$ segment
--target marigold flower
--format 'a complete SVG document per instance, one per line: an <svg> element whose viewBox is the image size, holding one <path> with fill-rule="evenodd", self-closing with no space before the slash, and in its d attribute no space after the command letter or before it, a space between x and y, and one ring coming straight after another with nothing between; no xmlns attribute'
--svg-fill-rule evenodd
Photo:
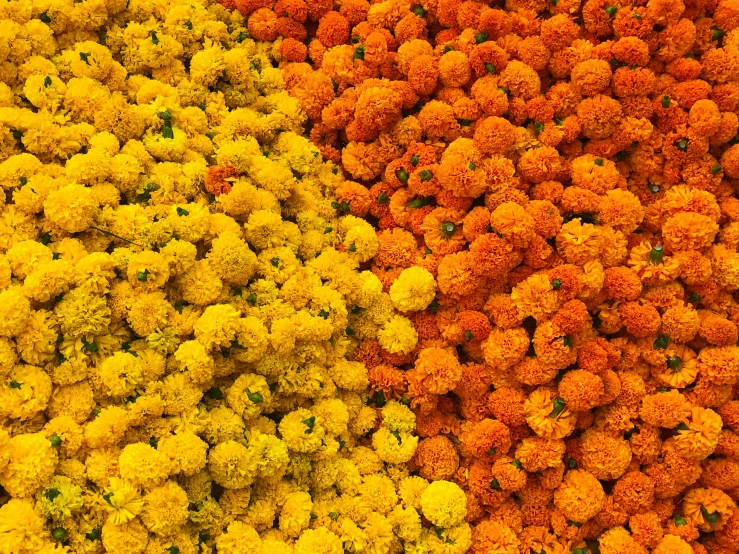
<svg viewBox="0 0 739 554"><path fill-rule="evenodd" d="M419 468L419 473L421 477L435 481L450 479L459 466L459 456L453 444L444 435L439 435L434 437L424 439L420 441L415 454L415 461Z"/></svg>
<svg viewBox="0 0 739 554"><path fill-rule="evenodd" d="M529 396L524 405L524 414L528 424L539 437L552 440L560 439L570 434L574 429L576 417L566 406L564 400L558 397L549 389L537 388Z"/></svg>

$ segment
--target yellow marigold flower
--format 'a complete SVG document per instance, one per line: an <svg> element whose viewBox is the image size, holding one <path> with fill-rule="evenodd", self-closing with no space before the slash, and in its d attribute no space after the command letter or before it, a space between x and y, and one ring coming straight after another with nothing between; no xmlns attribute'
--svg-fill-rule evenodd
<svg viewBox="0 0 739 554"><path fill-rule="evenodd" d="M135 487L123 480L115 477L111 477L108 486L104 488L103 493L98 500L108 513L108 520L117 526L130 521L140 514L143 508L143 501L139 492Z"/></svg>
<svg viewBox="0 0 739 554"><path fill-rule="evenodd" d="M252 277L257 267L257 256L249 248L246 242L232 232L226 231L213 240L211 248L206 256L210 266L223 282L240 284L245 283Z"/></svg>
<svg viewBox="0 0 739 554"><path fill-rule="evenodd" d="M12 498L0 508L0 543L6 552L16 552L20 554L30 554L34 552L39 552L47 540L45 536L45 520L34 508L34 503L30 499Z"/></svg>
<svg viewBox="0 0 739 554"><path fill-rule="evenodd" d="M21 498L30 496L53 475L57 464L58 456L56 450L51 441L39 433L20 434L12 437L5 447L9 453L8 464L0 475L0 484L12 497Z"/></svg>
<svg viewBox="0 0 739 554"><path fill-rule="evenodd" d="M169 265L165 257L158 252L148 251L144 251L131 256L128 263L127 273L128 281L137 291L150 292L162 287L166 283L169 278Z"/></svg>
<svg viewBox="0 0 739 554"><path fill-rule="evenodd" d="M257 464L251 452L242 444L229 440L218 444L208 453L208 467L214 481L225 488L230 489L243 488L252 484Z"/></svg>
<svg viewBox="0 0 739 554"><path fill-rule="evenodd" d="M68 232L73 233L84 231L90 227L98 213L99 208L97 200L89 188L76 184L69 184L55 191L50 192L44 203L44 215L52 222Z"/></svg>
<svg viewBox="0 0 739 554"><path fill-rule="evenodd" d="M325 434L325 430L321 423L320 419L307 409L301 408L289 413L283 418L278 427L282 439L289 449L295 452L304 453L314 452L321 448Z"/></svg>
<svg viewBox="0 0 739 554"><path fill-rule="evenodd" d="M25 279L40 263L53 261L53 252L46 246L41 243L34 240L25 240L16 243L7 251L5 257L10 268L15 276L20 279Z"/></svg>
<svg viewBox="0 0 739 554"><path fill-rule="evenodd" d="M308 529L301 534L294 545L294 554L343 554L344 550L341 539L334 533L324 527L314 529Z"/></svg>
<svg viewBox="0 0 739 554"><path fill-rule="evenodd" d="M226 395L226 400L229 406L237 413L246 419L250 419L257 416L271 404L272 394L265 378L260 375L246 373L241 375L236 379Z"/></svg>
<svg viewBox="0 0 739 554"><path fill-rule="evenodd" d="M111 312L104 297L91 295L75 288L66 294L55 306L54 312L60 324L61 330L65 338L77 338L92 335L101 335L107 328L110 322L110 316Z"/></svg>
<svg viewBox="0 0 739 554"><path fill-rule="evenodd" d="M386 323L382 327L378 333L378 339L382 347L391 353L408 353L414 349L417 343L418 335L412 324L407 318L397 315L395 315Z"/></svg>
<svg viewBox="0 0 739 554"><path fill-rule="evenodd" d="M456 484L446 481L433 481L424 491L421 496L421 506L423 514L434 526L445 528L454 527L462 523L467 513L467 499L461 488Z"/></svg>
<svg viewBox="0 0 739 554"><path fill-rule="evenodd" d="M404 269L390 287L389 294L394 306L401 312L419 311L425 309L434 299L436 292L436 283L432 274L426 269L416 266Z"/></svg>
<svg viewBox="0 0 739 554"><path fill-rule="evenodd" d="M409 432L391 431L386 427L382 427L372 435L372 445L380 459L389 463L400 464L408 462L414 456L418 443L418 436L412 436Z"/></svg>
<svg viewBox="0 0 739 554"><path fill-rule="evenodd" d="M287 496L282 508L279 519L279 528L289 537L298 537L310 524L313 505L310 494L303 492L296 492Z"/></svg>
<svg viewBox="0 0 739 554"><path fill-rule="evenodd" d="M17 365L9 374L5 383L0 388L0 414L7 417L25 420L29 420L35 417L46 408L52 393L52 383L50 377L40 368L29 365Z"/></svg>
<svg viewBox="0 0 739 554"><path fill-rule="evenodd" d="M329 369L329 373L336 384L339 388L350 391L359 392L363 391L369 384L367 373L367 368L360 362L350 361L343 359L339 359L333 367Z"/></svg>
<svg viewBox="0 0 739 554"><path fill-rule="evenodd" d="M275 436L266 434L261 434L250 440L249 447L254 453L254 457L257 461L257 476L264 479L275 479L281 477L287 471L288 465L291 460L286 444Z"/></svg>
<svg viewBox="0 0 739 554"><path fill-rule="evenodd" d="M173 473L181 473L187 476L193 475L205 467L207 459L206 457L208 446L205 442L192 432L185 431L164 439L160 441L157 448L170 459L174 467Z"/></svg>
<svg viewBox="0 0 739 554"><path fill-rule="evenodd" d="M153 488L144 496L142 513L140 517L145 526L152 532L158 535L171 535L179 530L188 520L189 513L188 509L189 503L188 497L184 490L173 481L167 481L164 485Z"/></svg>
<svg viewBox="0 0 739 554"><path fill-rule="evenodd" d="M30 303L18 288L12 288L0 292L0 336L7 337L13 337L24 331L31 315Z"/></svg>
<svg viewBox="0 0 739 554"><path fill-rule="evenodd" d="M137 387L142 385L144 381L144 369L141 362L138 357L126 352L115 352L113 355L105 359L99 367L98 370L101 381L108 394L111 396L123 397L132 394Z"/></svg>
<svg viewBox="0 0 739 554"><path fill-rule="evenodd" d="M171 465L167 456L147 444L141 443L134 443L126 446L122 451L119 458L119 466L121 477L135 485L147 487L157 486L164 482L170 473Z"/></svg>
<svg viewBox="0 0 739 554"><path fill-rule="evenodd" d="M116 552L123 554L133 554L137 552L141 552L145 549L148 542L148 533L146 529L139 519L133 519L125 523L118 525L109 520L102 526L102 541L103 545L107 551Z"/></svg>

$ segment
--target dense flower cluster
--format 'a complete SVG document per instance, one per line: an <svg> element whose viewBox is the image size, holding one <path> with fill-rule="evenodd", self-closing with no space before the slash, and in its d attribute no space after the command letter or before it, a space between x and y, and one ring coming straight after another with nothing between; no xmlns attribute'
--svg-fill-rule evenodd
<svg viewBox="0 0 739 554"><path fill-rule="evenodd" d="M504 7L459 0L220 0L8 0L0 8L0 258L0 554L201 554L464 554L729 554L739 550L739 301L739 120L739 10L735 0L506 0Z"/></svg>
<svg viewBox="0 0 739 554"><path fill-rule="evenodd" d="M420 442L409 466L426 480L455 482L465 492L472 553L593 553L597 541L601 554L735 552L739 546L739 423L738 382L739 188L739 8L734 0L507 0L504 5L458 0L342 0L225 0L223 4L245 14L252 35L278 41L287 88L311 120L310 138L325 157L340 165L350 179L336 187L337 197L351 214L369 219L377 228L378 250L370 265L399 314L391 319L392 332L361 317L352 325L360 344L351 357L367 365L372 398L380 406L390 398L410 398ZM406 552L465 552L467 541L438 545L418 540Z"/></svg>

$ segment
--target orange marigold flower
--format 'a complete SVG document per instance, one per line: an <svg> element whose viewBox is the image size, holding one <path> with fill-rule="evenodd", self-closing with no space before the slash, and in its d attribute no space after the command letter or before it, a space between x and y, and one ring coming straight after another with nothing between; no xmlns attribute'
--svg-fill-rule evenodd
<svg viewBox="0 0 739 554"><path fill-rule="evenodd" d="M521 383L532 386L543 385L548 383L555 378L559 370L555 367L543 364L537 357L531 356L527 356L512 368L515 376Z"/></svg>
<svg viewBox="0 0 739 554"><path fill-rule="evenodd" d="M413 253L417 245L416 239L413 235L404 229L397 228L378 232L378 250L374 260L377 265L381 267L406 268L411 266Z"/></svg>
<svg viewBox="0 0 739 554"><path fill-rule="evenodd" d="M465 240L462 231L462 218L460 212L441 208L436 208L426 215L421 226L421 230L424 235L424 240L427 246L436 254L444 255L460 251L463 246Z"/></svg>
<svg viewBox="0 0 739 554"><path fill-rule="evenodd" d="M457 314L455 322L456 326L459 330L459 336L454 336L454 342L461 344L465 341L470 341L472 340L481 341L486 339L491 331L491 327L488 318L482 313L478 311L465 310Z"/></svg>
<svg viewBox="0 0 739 554"><path fill-rule="evenodd" d="M611 480L616 479L625 473L631 461L632 453L628 442L619 434L615 434L608 431L592 428L585 431L580 439L582 456L581 460L583 468L593 474L599 480Z"/></svg>
<svg viewBox="0 0 739 554"><path fill-rule="evenodd" d="M504 424L496 420L488 419L484 419L474 422L468 422L463 424L462 431L460 438L463 449L471 455L482 460L491 461L496 458L507 453L510 448L512 443L508 427Z"/></svg>
<svg viewBox="0 0 739 554"><path fill-rule="evenodd" d="M493 329L482 345L482 352L488 365L492 367L503 369L510 369L524 357L529 346L530 341L525 329L520 327L504 330L497 328Z"/></svg>
<svg viewBox="0 0 739 554"><path fill-rule="evenodd" d="M402 44L411 40L418 39L426 39L428 34L428 30L426 26L426 21L412 13L409 13L402 18L394 27L393 32L398 44Z"/></svg>
<svg viewBox="0 0 739 554"><path fill-rule="evenodd" d="M475 146L482 152L487 155L504 154L510 150L515 140L515 136L514 129L510 122L504 118L492 116L484 119L475 126L474 138Z"/></svg>
<svg viewBox="0 0 739 554"><path fill-rule="evenodd" d="M254 39L267 42L272 42L277 38L278 34L277 25L278 17L273 11L267 8L260 8L250 14L248 21L247 27L250 34Z"/></svg>
<svg viewBox="0 0 739 554"><path fill-rule="evenodd" d="M398 399L402 397L405 391L406 383L405 374L395 367L386 365L376 365L368 370L368 376L370 383L370 396L379 392L383 393L385 399Z"/></svg>
<svg viewBox="0 0 739 554"><path fill-rule="evenodd" d="M605 499L605 494L601 484L589 471L579 470L571 470L566 473L562 485L554 492L554 505L570 520L582 523L595 516L601 508Z"/></svg>
<svg viewBox="0 0 739 554"><path fill-rule="evenodd" d="M353 355L354 360L362 363L369 369L381 364L382 362L382 350L377 341L371 340L364 340L359 343Z"/></svg>
<svg viewBox="0 0 739 554"><path fill-rule="evenodd" d="M699 334L711 344L718 346L729 346L737 343L738 338L738 332L737 325L733 322L715 313L708 312L703 315L700 323Z"/></svg>
<svg viewBox="0 0 739 554"><path fill-rule="evenodd" d="M439 262L437 281L440 290L443 294L448 295L452 298L458 299L472 294L480 289L482 282L481 278L477 276L474 265L475 263L475 257L469 252L465 251L447 255Z"/></svg>
<svg viewBox="0 0 739 554"><path fill-rule="evenodd" d="M575 346L573 338L562 334L555 329L551 321L547 321L536 326L533 341L534 352L541 362L545 365L559 369L563 369L575 362L577 358L577 350Z"/></svg>
<svg viewBox="0 0 739 554"><path fill-rule="evenodd" d="M412 161L408 161L404 157L403 162L404 170L406 174L410 173L407 178L407 184L410 191L416 195L425 197L435 195L441 191L441 186L438 179L439 167L437 164L422 165L417 158L415 169ZM408 172L404 169L410 165Z"/></svg>
<svg viewBox="0 0 739 554"><path fill-rule="evenodd" d="M583 223L581 218L575 218L570 221L563 224L556 236L556 244L559 253L570 263L582 265L589 261L598 259L602 247L600 230L590 223Z"/></svg>
<svg viewBox="0 0 739 554"><path fill-rule="evenodd" d="M677 433L673 439L676 450L684 457L691 460L703 460L714 452L718 443L722 425L721 417L712 410L693 405L687 423L678 426Z"/></svg>
<svg viewBox="0 0 739 554"><path fill-rule="evenodd" d="M559 384L558 389L559 394L565 402L567 406L576 411L584 411L589 410L598 405L601 396L604 392L604 385L602 379L596 375L586 370L581 369L566 372Z"/></svg>
<svg viewBox="0 0 739 554"><path fill-rule="evenodd" d="M456 449L449 439L442 435L438 435L419 441L414 457L415 462L419 469L420 476L426 479L433 480L449 480L459 467L459 455Z"/></svg>
<svg viewBox="0 0 739 554"><path fill-rule="evenodd" d="M339 12L348 22L350 26L354 26L365 20L371 4L365 0L344 0L341 4Z"/></svg>
<svg viewBox="0 0 739 554"><path fill-rule="evenodd" d="M527 150L520 159L517 167L522 176L529 181L533 183L537 183L557 178L562 168L561 158L558 151L551 146L542 146L540 147Z"/></svg>
<svg viewBox="0 0 739 554"><path fill-rule="evenodd" d="M583 369L596 374L599 374L616 366L621 358L621 354L619 350L604 338L600 337L596 337L582 345L578 352L578 365Z"/></svg>
<svg viewBox="0 0 739 554"><path fill-rule="evenodd" d="M414 368L406 373L409 385L409 395L414 397L426 393L443 394L455 388L462 375L462 368L456 356L445 349L434 347L421 350L414 364Z"/></svg>
<svg viewBox="0 0 739 554"><path fill-rule="evenodd" d="M491 225L495 231L511 242L514 247L525 248L534 236L535 232L535 223L533 218L525 209L515 202L505 202L493 210L490 220Z"/></svg>
<svg viewBox="0 0 739 554"><path fill-rule="evenodd" d="M603 290L607 297L614 300L622 300L631 301L636 300L640 296L642 289L642 283L637 274L632 269L625 267L613 267L605 270L605 277L603 286Z"/></svg>
<svg viewBox="0 0 739 554"><path fill-rule="evenodd" d="M621 476L616 482L613 489L613 499L623 511L630 515L642 512L650 508L654 500L654 482L649 476L639 471L630 471Z"/></svg>
<svg viewBox="0 0 739 554"><path fill-rule="evenodd" d="M439 75L438 62L434 56L430 55L423 55L414 58L410 64L407 75L408 81L415 93L421 96L427 96L431 94L436 87Z"/></svg>
<svg viewBox="0 0 739 554"><path fill-rule="evenodd" d="M576 417L567 407L563 399L555 396L554 392L549 389L537 388L529 396L524 405L524 414L528 424L535 433L544 439L560 439L570 434L574 430Z"/></svg>
<svg viewBox="0 0 739 554"><path fill-rule="evenodd" d="M485 520L473 528L472 537L472 546L470 552L473 554L486 554L490 553L511 554L515 554L519 552L520 541L515 531L505 524L490 520ZM492 11L501 11L499 10L489 10Z"/></svg>
<svg viewBox="0 0 739 554"><path fill-rule="evenodd" d="M511 493L494 484L495 477L492 473L492 467L489 462L485 462L480 460L475 460L469 468L468 479L468 485L470 490L483 505L490 507L497 507L504 503Z"/></svg>
<svg viewBox="0 0 739 554"><path fill-rule="evenodd" d="M231 190L232 184L240 174L233 165L229 164L210 166L207 171L205 177L205 189L216 197L223 193L228 194Z"/></svg>
<svg viewBox="0 0 739 554"><path fill-rule="evenodd" d="M650 304L642 304L638 302L627 302L619 306L619 314L624 325L629 333L638 338L648 336L654 334L660 329L661 323L661 319L659 314L654 306Z"/></svg>
<svg viewBox="0 0 739 554"><path fill-rule="evenodd" d="M432 140L444 139L449 141L453 140L459 135L460 127L454 115L452 106L436 100L432 100L424 105L417 117L426 137Z"/></svg>
<svg viewBox="0 0 739 554"><path fill-rule="evenodd" d="M461 87L467 84L471 77L471 66L468 58L464 53L456 50L450 50L439 58L438 66L439 72L439 77L444 86L449 87Z"/></svg>
<svg viewBox="0 0 739 554"><path fill-rule="evenodd" d="M659 392L655 394L645 396L642 401L639 415L643 421L650 424L658 427L673 428L682 422L685 422L690 414L690 406L686 398L675 389L672 389L666 392Z"/></svg>
<svg viewBox="0 0 739 554"><path fill-rule="evenodd" d="M488 396L488 408L495 417L506 425L515 427L525 425L526 421L523 412L523 406L526 400L526 396L521 390L508 387L499 387Z"/></svg>
<svg viewBox="0 0 739 554"><path fill-rule="evenodd" d="M349 39L350 24L346 17L335 11L330 11L320 18L316 36L323 45L329 48L347 43Z"/></svg>
<svg viewBox="0 0 739 554"><path fill-rule="evenodd" d="M735 508L735 504L728 495L718 489L712 488L697 488L689 490L683 499L683 512L685 516L695 522L700 529L705 532L714 531L723 528Z"/></svg>
<svg viewBox="0 0 739 554"><path fill-rule="evenodd" d="M616 129L616 127L622 116L622 110L619 102L607 96L599 94L589 98L584 99L577 107L577 114L579 121L582 126L582 132L587 138L594 139L603 139L612 135Z"/></svg>
<svg viewBox="0 0 739 554"><path fill-rule="evenodd" d="M287 38L280 44L280 53L286 61L293 62L301 62L305 61L308 51L307 47L301 42L293 38Z"/></svg>
<svg viewBox="0 0 739 554"><path fill-rule="evenodd" d="M565 303L552 318L552 323L556 331L565 335L569 335L579 331L582 327L590 322L590 316L585 305L582 301L573 299ZM553 289L556 283L552 283ZM551 284L551 277L549 277L550 281Z"/></svg>
<svg viewBox="0 0 739 554"><path fill-rule="evenodd" d="M362 217L366 215L369 210L372 200L368 189L361 184L351 181L345 181L333 191L338 202L343 203L348 203L351 214Z"/></svg>

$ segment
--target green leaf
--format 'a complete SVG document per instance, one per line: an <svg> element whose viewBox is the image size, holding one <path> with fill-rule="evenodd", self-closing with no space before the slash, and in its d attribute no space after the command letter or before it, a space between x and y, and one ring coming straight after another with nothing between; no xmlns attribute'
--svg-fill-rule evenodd
<svg viewBox="0 0 739 554"><path fill-rule="evenodd" d="M565 409L566 405L565 401L562 398L558 397L553 400L553 408L549 415L550 418L555 418L559 416L563 411Z"/></svg>
<svg viewBox="0 0 739 554"><path fill-rule="evenodd" d="M253 393L248 390L250 389L246 389L245 391L247 395L247 397L251 402L256 404L261 403L264 401L263 397L260 393L256 392Z"/></svg>

